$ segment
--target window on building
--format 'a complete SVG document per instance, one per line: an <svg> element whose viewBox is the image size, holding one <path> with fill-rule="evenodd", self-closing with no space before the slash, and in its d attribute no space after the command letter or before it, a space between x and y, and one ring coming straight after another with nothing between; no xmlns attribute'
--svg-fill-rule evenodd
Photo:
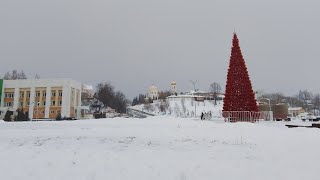
<svg viewBox="0 0 320 180"><path fill-rule="evenodd" d="M5 93L5 98L13 98L14 97L14 93Z"/></svg>
<svg viewBox="0 0 320 180"><path fill-rule="evenodd" d="M23 102L20 102L20 106L23 107Z"/></svg>
<svg viewBox="0 0 320 180"><path fill-rule="evenodd" d="M27 97L30 98L30 91L27 92Z"/></svg>
<svg viewBox="0 0 320 180"><path fill-rule="evenodd" d="M62 101L60 101L62 100L58 101L58 105L61 106L62 105Z"/></svg>
<svg viewBox="0 0 320 180"><path fill-rule="evenodd" d="M44 97L46 97L46 92L43 92L42 95Z"/></svg>
<svg viewBox="0 0 320 180"><path fill-rule="evenodd" d="M20 98L23 98L24 96L24 92L20 92Z"/></svg>
<svg viewBox="0 0 320 180"><path fill-rule="evenodd" d="M37 114L37 111L34 111L34 114Z"/></svg>
<svg viewBox="0 0 320 180"><path fill-rule="evenodd" d="M5 107L11 107L13 104L13 102L5 102Z"/></svg>
<svg viewBox="0 0 320 180"><path fill-rule="evenodd" d="M51 101L51 106L55 106L56 105L55 101Z"/></svg>
<svg viewBox="0 0 320 180"><path fill-rule="evenodd" d="M54 91L52 91L51 96L54 97L56 96L56 92Z"/></svg>
<svg viewBox="0 0 320 180"><path fill-rule="evenodd" d="M62 91L59 91L59 95L61 98L62 94Z"/></svg>
<svg viewBox="0 0 320 180"><path fill-rule="evenodd" d="M40 97L40 91L38 91L35 93L36 97Z"/></svg>
<svg viewBox="0 0 320 180"><path fill-rule="evenodd" d="M30 104L30 102L27 102L27 106L31 105Z"/></svg>
<svg viewBox="0 0 320 180"><path fill-rule="evenodd" d="M43 106L47 105L46 104L46 101L43 101Z"/></svg>
<svg viewBox="0 0 320 180"><path fill-rule="evenodd" d="M50 113L53 114L54 114L55 111L51 110Z"/></svg>
<svg viewBox="0 0 320 180"><path fill-rule="evenodd" d="M45 112L46 111L41 111L41 114L44 114Z"/></svg>

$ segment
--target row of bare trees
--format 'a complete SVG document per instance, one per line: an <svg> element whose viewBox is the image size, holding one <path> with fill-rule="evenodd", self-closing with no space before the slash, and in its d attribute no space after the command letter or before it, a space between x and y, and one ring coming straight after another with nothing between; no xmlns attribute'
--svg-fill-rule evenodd
<svg viewBox="0 0 320 180"><path fill-rule="evenodd" d="M282 93L265 93L261 95L257 96L258 100L261 99L265 98L270 99L270 103L272 104L287 103L289 106L294 107L301 107L305 109L307 111L311 111L318 112L320 109L320 94L318 93L313 93L307 90L301 90L295 95L291 96L287 96Z"/></svg>
<svg viewBox="0 0 320 180"><path fill-rule="evenodd" d="M6 72L3 77L2 79L7 80L12 80L23 79L27 79L27 75L25 74L23 70L22 69L19 73L19 71L15 69L14 70ZM40 79L40 77L37 73L34 78L36 79Z"/></svg>

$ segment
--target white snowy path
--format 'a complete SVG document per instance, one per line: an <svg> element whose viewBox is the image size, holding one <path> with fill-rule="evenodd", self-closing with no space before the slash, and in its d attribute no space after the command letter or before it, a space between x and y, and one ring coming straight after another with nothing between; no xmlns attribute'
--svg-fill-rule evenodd
<svg viewBox="0 0 320 180"><path fill-rule="evenodd" d="M118 118L112 119L77 121L49 122L22 122L10 123L0 122L0 180L7 180L112 180L210 180L214 179L225 180L241 179L246 180L282 180L286 179L295 180L318 180L320 165L320 129L295 128L291 129L286 128L282 122L246 123L228 123L187 119L178 119L167 117L155 117L144 119L124 119Z"/></svg>

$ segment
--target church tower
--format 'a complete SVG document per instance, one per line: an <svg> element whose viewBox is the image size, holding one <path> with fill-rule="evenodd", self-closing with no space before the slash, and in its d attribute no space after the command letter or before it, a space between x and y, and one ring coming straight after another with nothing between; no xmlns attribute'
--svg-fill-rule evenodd
<svg viewBox="0 0 320 180"><path fill-rule="evenodd" d="M171 83L171 92L172 94L176 94L177 92L176 87L176 83L177 82L173 81Z"/></svg>

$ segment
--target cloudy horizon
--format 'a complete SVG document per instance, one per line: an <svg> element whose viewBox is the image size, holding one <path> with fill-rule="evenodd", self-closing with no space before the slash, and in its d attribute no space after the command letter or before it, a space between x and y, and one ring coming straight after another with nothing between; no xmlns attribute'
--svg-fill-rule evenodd
<svg viewBox="0 0 320 180"><path fill-rule="evenodd" d="M260 2L252 0L236 1L227 0L222 2L205 0L200 1L182 0L139 0L135 1L125 0L95 0L91 1L79 0L57 0L53 1L33 0L26 1L18 0L14 1L0 0L0 56L2 64L0 68L0 76L13 69L22 70L31 78L37 73L43 78L71 78L85 84L94 85L100 82L109 82L131 99L140 93L145 93L150 85L155 84L161 90L169 90L171 81L177 81L178 91L186 91L194 88L189 80L197 80L197 89L208 90L211 82L219 82L224 90L231 49L232 34L236 30L240 42L240 46L247 65L254 90L262 90L266 92L280 92L290 95L296 94L301 89L308 89L314 92L320 92L320 84L317 84L318 58L319 37L317 35L320 29L320 25L316 23L320 14L318 8L320 3L314 0L300 1L279 1L273 0Z"/></svg>

